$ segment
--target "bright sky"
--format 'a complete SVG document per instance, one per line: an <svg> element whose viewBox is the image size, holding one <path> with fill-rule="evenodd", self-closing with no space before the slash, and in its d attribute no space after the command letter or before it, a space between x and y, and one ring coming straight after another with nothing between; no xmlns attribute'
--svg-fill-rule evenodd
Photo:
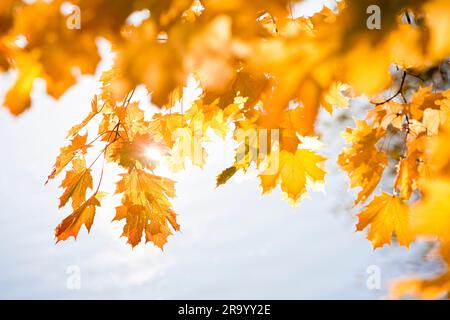
<svg viewBox="0 0 450 320"><path fill-rule="evenodd" d="M170 238L163 252L149 244L132 249L120 235L123 222L111 222L118 199L103 206L98 212L90 236L83 228L76 242L72 239L55 245L53 234L54 227L70 212L56 209L60 193L55 182L44 187L44 183L60 147L65 144L65 134L72 125L83 118L90 108L90 101L97 87L98 75L111 61L107 56L95 77L84 77L57 102L43 94L42 83L35 84L32 109L19 118L13 118L3 107L0 111L0 169L0 298L144 298L148 299L283 298L379 298L385 295L389 281L396 276L417 271L418 267L415 263L422 251L416 244L411 251L394 246L373 252L363 233L354 233L354 222L350 210L354 195L347 191L348 182L344 174L338 171L335 162L337 150L343 143L336 133L343 128L325 128L323 132L324 153L331 158L327 164L329 172L325 192L313 194L294 209L282 200L278 191L269 196L261 197L257 180L250 177L241 177L216 190L214 177L232 161L232 146L229 142L209 149L212 155L204 170L190 167L185 172L174 175L177 182L177 197L173 203L183 231ZM382 285L381 290L369 290L366 285L367 268L372 265L380 266ZM81 271L81 286L79 290L69 290L67 283L73 265ZM0 96L3 96L12 75L0 76ZM111 174L104 181L111 187L118 178ZM323 121L332 121L324 115Z"/></svg>

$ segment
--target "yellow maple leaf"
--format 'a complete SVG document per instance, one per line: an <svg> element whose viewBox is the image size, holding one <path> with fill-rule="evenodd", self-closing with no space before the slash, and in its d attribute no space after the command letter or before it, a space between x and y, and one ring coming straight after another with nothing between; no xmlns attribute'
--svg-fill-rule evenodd
<svg viewBox="0 0 450 320"><path fill-rule="evenodd" d="M28 55L22 55L17 58L16 66L19 74L16 81L7 93L5 97L5 105L13 115L18 115L30 107L31 101L30 96L33 85L35 79L42 75L42 68L37 60L39 55L39 54L36 50Z"/></svg>
<svg viewBox="0 0 450 320"><path fill-rule="evenodd" d="M446 298L450 289L450 272L446 272L438 276L431 279L410 278L398 280L394 283L391 288L391 296L396 299L403 297L411 296L417 298L428 300Z"/></svg>
<svg viewBox="0 0 450 320"><path fill-rule="evenodd" d="M338 83L334 82L331 86L329 90L325 95L322 102L324 107L328 112L332 113L333 107L338 107L336 108L343 109L348 108L349 102L349 98L343 93L351 88L350 86L342 83Z"/></svg>
<svg viewBox="0 0 450 320"><path fill-rule="evenodd" d="M12 6L14 14L14 22L9 34L14 39L18 36L23 36L26 40L26 45L16 49L17 54L14 58L17 62L19 74L18 80L11 90L8 99L10 110L15 114L19 114L29 106L29 90L35 77L42 77L46 82L47 92L57 99L71 86L76 82L76 74L73 70L77 70L81 73L88 73L93 74L100 58L95 41L100 30L94 25L83 24L83 33L69 27L61 10L62 0L48 1L34 1L30 3L17 3ZM41 19L34 19L37 15Z"/></svg>
<svg viewBox="0 0 450 320"><path fill-rule="evenodd" d="M94 116L98 114L97 97L98 96L95 96L91 104L91 111L80 124L73 126L69 131L67 135L67 139L79 133L79 131L85 127L91 120Z"/></svg>
<svg viewBox="0 0 450 320"><path fill-rule="evenodd" d="M56 177L71 161L78 154L85 154L90 146L86 144L87 138L87 133L83 136L77 134L71 139L71 144L60 149L60 153L57 157L51 173L48 177L46 184L50 180Z"/></svg>
<svg viewBox="0 0 450 320"><path fill-rule="evenodd" d="M405 106L399 103L393 102L395 101L390 101L380 106L385 112L384 117L381 119L380 124L381 127L386 130L390 124L391 125L397 129L402 129L403 122L405 117L404 116L404 112Z"/></svg>
<svg viewBox="0 0 450 320"><path fill-rule="evenodd" d="M114 161L124 168L129 169L139 166L141 168L155 169L158 159L153 159L148 156L148 150L151 149L155 150L162 155L167 152L166 148L155 141L153 135L149 133L145 134L136 133L131 142L125 137L120 136L107 147L106 156L109 161Z"/></svg>
<svg viewBox="0 0 450 320"><path fill-rule="evenodd" d="M72 199L72 205L73 209L78 208L85 200L87 189L93 187L93 182L90 169L86 167L86 164L84 158L77 158L72 161L72 169L67 171L64 179L62 182L60 187L65 189L64 192L60 198L60 203L59 208L63 207L68 201L70 199Z"/></svg>
<svg viewBox="0 0 450 320"><path fill-rule="evenodd" d="M169 179L160 177L139 169L134 169L129 172L121 175L122 179L117 184L116 193L123 193L122 204L116 208L116 215L114 220L120 220L125 219L126 223L123 230L123 236L127 237L128 241L133 247L140 243L143 234L145 234L146 242L151 240L154 244L162 249L164 245L167 241L167 237L172 234L169 225L176 231L180 230L176 220L176 216L172 209L168 198L173 198L175 194L173 181Z"/></svg>
<svg viewBox="0 0 450 320"><path fill-rule="evenodd" d="M450 272L448 269L450 262L450 243L448 242L440 243L439 250L434 250L429 254L432 258L436 258L438 255L442 257L448 268L442 273L431 278L423 279L414 277L410 277L394 281L390 289L390 295L394 298L411 297L425 299L432 299L447 298L450 291Z"/></svg>
<svg viewBox="0 0 450 320"><path fill-rule="evenodd" d="M387 157L385 153L378 150L377 143L386 132L381 128L374 128L366 122L361 120L357 120L355 129L347 128L343 135L347 143L352 145L345 148L338 158L338 163L344 170L348 172L350 179L350 186L353 188L358 187L362 187L355 202L358 203L365 201L370 194L374 191L380 180L387 162Z"/></svg>
<svg viewBox="0 0 450 320"><path fill-rule="evenodd" d="M325 158L309 150L303 149L299 149L292 153L284 150L280 151L272 151L269 160L269 167L261 172L259 176L260 177L262 192L267 193L271 192L276 186L279 183L283 192L292 204L296 204L300 198L306 191L306 185L309 183L320 183L324 182L325 172L321 165Z"/></svg>
<svg viewBox="0 0 450 320"><path fill-rule="evenodd" d="M438 135L433 137L427 137L428 139L423 138L423 149L425 165L427 170L427 174L424 178L428 180L432 180L434 178L445 178L450 176L450 148L448 148L448 142L450 138L450 122L448 122L442 126L440 130Z"/></svg>
<svg viewBox="0 0 450 320"><path fill-rule="evenodd" d="M399 196L405 199L409 199L412 193L417 187L417 181L419 178L421 164L419 154L412 154L407 157L400 160L397 166L397 174L396 178L394 182L394 190L399 190Z"/></svg>
<svg viewBox="0 0 450 320"><path fill-rule="evenodd" d="M175 142L172 148L169 152L169 156L166 158L166 163L172 171L176 172L185 168L185 160L190 159L192 164L202 168L204 165L206 156L206 152L202 144L203 140L203 136L200 130L194 130L194 131L189 128L178 128L173 134Z"/></svg>
<svg viewBox="0 0 450 320"><path fill-rule="evenodd" d="M438 237L443 240L448 241L450 240L450 236L449 232L450 228L450 212L448 209L448 201L450 198L450 180L448 177L428 179L420 182L420 188L422 192L423 198L414 205L411 210L411 223L413 230L416 234L431 237Z"/></svg>
<svg viewBox="0 0 450 320"><path fill-rule="evenodd" d="M103 196L103 193L97 193L92 196L77 208L58 225L55 230L55 234L57 241L65 240L72 236L76 239L77 236L82 225L84 224L89 234L94 218L96 211L96 207L100 206L100 201Z"/></svg>
<svg viewBox="0 0 450 320"><path fill-rule="evenodd" d="M435 109L429 108L428 108L424 110L422 123L426 129L428 135L432 136L437 134L439 129L440 125L445 123L447 119L445 113Z"/></svg>
<svg viewBox="0 0 450 320"><path fill-rule="evenodd" d="M427 165L424 163L426 154L425 153L429 140L427 136L421 136L407 142L406 147L407 150L405 156L401 158L397 166L397 174L394 183L394 192L398 192L399 196L404 199L409 199L413 191L419 188L417 184Z"/></svg>
<svg viewBox="0 0 450 320"><path fill-rule="evenodd" d="M411 114L413 119L417 121L423 121L424 111L427 109L432 109L437 110L441 109L441 105L444 101L448 99L447 95L450 93L450 89L445 91L439 92L433 92L431 86L426 87L421 87L416 91L412 95L411 100L409 104L409 110Z"/></svg>
<svg viewBox="0 0 450 320"><path fill-rule="evenodd" d="M370 225L367 237L372 243L373 247L375 249L391 242L392 235L395 234L400 245L408 246L412 240L409 218L408 207L400 198L384 193L380 194L382 195L377 196L366 206L365 210L358 214L358 219L357 230L361 231Z"/></svg>
<svg viewBox="0 0 450 320"><path fill-rule="evenodd" d="M424 5L424 10L429 18L425 19L430 31L430 45L429 47L431 58L435 60L438 60L448 56L450 53L450 44L447 37L445 36L450 30L450 21L448 18L448 14L449 6L447 0L434 0L432 1L427 1Z"/></svg>

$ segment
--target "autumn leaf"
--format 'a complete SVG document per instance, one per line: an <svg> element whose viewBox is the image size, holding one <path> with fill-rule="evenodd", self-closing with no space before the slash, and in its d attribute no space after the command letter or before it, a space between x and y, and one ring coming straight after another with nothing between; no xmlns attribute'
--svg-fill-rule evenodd
<svg viewBox="0 0 450 320"><path fill-rule="evenodd" d="M417 189L417 181L419 178L419 168L421 164L420 159L418 156L411 155L408 157L400 160L397 169L397 174L396 178L394 182L394 189L399 191L399 196L405 199L409 199L413 191Z"/></svg>
<svg viewBox="0 0 450 320"><path fill-rule="evenodd" d="M50 180L56 177L71 161L76 155L81 154L85 154L90 146L86 144L87 138L87 134L83 136L77 134L71 139L71 144L60 149L60 153L57 157L51 173L48 177L46 184Z"/></svg>
<svg viewBox="0 0 450 320"><path fill-rule="evenodd" d="M423 116L423 120L422 122L427 131L427 134L432 136L437 134L439 129L440 125L445 123L446 122L446 118L445 114L440 111L435 109L428 108L424 110Z"/></svg>
<svg viewBox="0 0 450 320"><path fill-rule="evenodd" d="M409 247L412 237L409 218L408 206L399 198L383 192L381 195L375 197L365 208L365 210L358 214L358 219L357 230L361 231L370 225L367 237L372 243L374 249L381 247L385 244L390 244L392 236L394 233L399 244Z"/></svg>
<svg viewBox="0 0 450 320"><path fill-rule="evenodd" d="M383 104L371 111L376 111L379 113L378 118L379 119L375 118L375 123L379 123L381 127L386 131L390 125L396 129L402 129L405 118L405 111L406 107L402 104L392 101L388 102Z"/></svg>
<svg viewBox="0 0 450 320"><path fill-rule="evenodd" d="M448 40L442 35L450 31L450 22L447 15L445 14L448 7L448 3L444 0L433 0L435 1L430 1L424 4L424 10L430 18L426 20L426 22L430 31L430 49L432 58L437 59L443 56L448 56L450 53L450 46Z"/></svg>
<svg viewBox="0 0 450 320"><path fill-rule="evenodd" d="M273 151L270 155L268 168L261 172L259 176L261 183L262 193L270 193L279 183L283 192L292 204L296 204L300 198L306 191L307 184L324 182L325 172L321 167L321 163L326 159L309 150L303 149L299 149L294 153L283 151L279 152Z"/></svg>
<svg viewBox="0 0 450 320"><path fill-rule="evenodd" d="M100 201L103 195L104 194L99 193L92 196L77 208L58 225L55 230L55 235L58 242L67 239L72 236L76 239L80 229L83 224L89 233L93 223L96 211L96 207L100 207Z"/></svg>
<svg viewBox="0 0 450 320"><path fill-rule="evenodd" d="M448 265L450 264L450 246L448 242L440 243L438 250L434 249L429 255L430 257L435 259L439 256L441 256L447 266L447 268L443 273L431 278L422 279L417 277L410 277L397 280L391 285L390 292L390 296L394 298L411 297L425 299L435 299L446 298L450 289L450 272L448 269Z"/></svg>
<svg viewBox="0 0 450 320"><path fill-rule="evenodd" d="M252 107L259 101L262 94L270 88L271 80L263 73L254 73L244 69L244 70L238 69L232 81L228 85L228 87L219 91L205 90L204 96L203 100L207 103L211 103L218 99L218 103L221 108L224 108L232 104L237 96L246 97L245 106Z"/></svg>
<svg viewBox="0 0 450 320"><path fill-rule="evenodd" d="M86 167L85 159L74 159L72 162L72 169L66 172L66 175L60 186L61 188L65 189L64 192L60 198L60 203L59 208L65 206L69 199L72 199L72 208L75 209L79 207L85 200L86 194L88 188L92 189L93 185L93 182L90 169Z"/></svg>
<svg viewBox="0 0 450 320"><path fill-rule="evenodd" d="M176 216L172 209L168 198L175 197L174 182L169 179L160 177L139 169L133 169L130 173L121 174L122 178L117 184L116 193L123 194L122 204L116 208L116 215L114 220L120 220L125 219L126 223L123 230L123 236L127 237L128 241L133 247L140 243L144 233L146 242L150 241L162 249L164 245L167 241L167 237L172 234L171 227L176 231L180 230L176 220Z"/></svg>
<svg viewBox="0 0 450 320"><path fill-rule="evenodd" d="M20 114L30 107L31 101L30 95L35 79L42 75L42 67L37 60L39 53L35 51L26 56L18 56L16 68L17 67L19 74L16 81L7 93L5 97L5 104L12 114L16 115Z"/></svg>
<svg viewBox="0 0 450 320"><path fill-rule="evenodd" d="M201 100L195 101L191 107L186 112L184 116L189 125L192 130L201 129L201 135L205 137L207 129L211 128L219 137L224 138L229 130L229 118L231 114L225 115L226 110L221 109L218 104L219 100L218 99L209 104L204 104Z"/></svg>
<svg viewBox="0 0 450 320"><path fill-rule="evenodd" d="M404 199L409 199L414 191L418 189L418 182L421 176L427 168L425 161L426 154L425 153L428 142L426 135L409 141L406 145L407 151L404 157L400 159L397 165L397 174L394 181L394 188L395 192L398 192L399 196Z"/></svg>
<svg viewBox="0 0 450 320"><path fill-rule="evenodd" d="M412 94L410 105L409 103L410 112L413 118L418 121L422 121L423 119L424 113L426 109L439 110L440 106L442 100L446 100L446 94L449 90L442 92L432 92L432 88L430 86L426 87L419 87L417 91Z"/></svg>
<svg viewBox="0 0 450 320"><path fill-rule="evenodd" d="M96 95L92 101L91 106L92 110L91 111L81 123L72 127L69 131L67 135L67 139L79 133L79 131L85 127L91 120L94 116L98 114L97 97Z"/></svg>
<svg viewBox="0 0 450 320"><path fill-rule="evenodd" d="M34 80L39 77L45 80L48 93L57 99L70 87L76 82L76 76L73 72L75 68L81 73L93 74L100 59L97 49L95 40L97 36L94 29L86 24L83 27L84 32L78 32L69 28L66 24L66 19L59 8L64 1L56 0L51 2L40 1L24 4L11 3L10 5L13 10L13 23L8 35L13 39L20 35L26 38L26 45L20 48L14 48L16 65L19 74L16 82L7 95L6 104L13 114L18 115L30 106L30 92ZM34 19L38 15L40 19Z"/></svg>
<svg viewBox="0 0 450 320"><path fill-rule="evenodd" d="M387 163L387 157L384 152L380 151L377 146L378 141L382 138L385 133L382 128L374 128L366 123L368 122L357 120L355 129L351 129L347 128L344 134L344 137L347 143L352 144L348 147L344 148L338 159L338 163L344 170L348 172L350 179L350 186L353 188L358 187L362 187L355 202L356 203L364 202L367 198L375 189L381 179L385 167Z"/></svg>
<svg viewBox="0 0 450 320"><path fill-rule="evenodd" d="M342 83L333 83L330 88L328 92L324 97L322 102L325 108L328 112L332 113L333 107L337 107L339 109L343 109L348 108L349 102L349 98L343 93L350 89L350 86Z"/></svg>
<svg viewBox="0 0 450 320"><path fill-rule="evenodd" d="M450 211L446 209L448 200L450 195L450 178L436 178L421 182L421 190L423 193L423 199L411 208L411 222L413 230L416 234L431 237L437 237L445 241L450 240L450 236L448 232L450 225Z"/></svg>
<svg viewBox="0 0 450 320"><path fill-rule="evenodd" d="M450 290L450 272L446 272L438 276L431 279L411 278L405 279L401 279L397 281L392 285L391 290L391 296L396 299L399 299L403 297L411 297L429 300L436 299L440 299L445 298Z"/></svg>
<svg viewBox="0 0 450 320"><path fill-rule="evenodd" d="M206 156L206 152L201 144L203 139L203 137L201 129L179 128L174 133L175 142L172 148L169 152L169 155L166 159L167 166L173 171L176 172L185 168L185 160L190 159L192 164L201 168L204 166Z"/></svg>
<svg viewBox="0 0 450 320"><path fill-rule="evenodd" d="M122 137L113 142L107 152L108 159L116 162L124 168L133 168L138 165L143 168L154 169L158 163L155 159L149 158L147 151L150 147L161 151L161 155L168 151L158 143L157 143L152 135L148 133L144 134L138 133L134 136L132 142Z"/></svg>

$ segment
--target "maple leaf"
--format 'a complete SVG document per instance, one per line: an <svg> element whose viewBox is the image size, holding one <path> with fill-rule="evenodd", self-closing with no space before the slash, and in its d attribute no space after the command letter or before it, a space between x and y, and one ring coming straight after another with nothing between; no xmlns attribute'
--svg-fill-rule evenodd
<svg viewBox="0 0 450 320"><path fill-rule="evenodd" d="M174 133L175 142L172 148L169 152L169 155L166 159L166 163L172 171L176 172L185 168L185 160L186 158L190 159L192 164L201 168L204 166L206 156L206 152L201 144L203 139L203 137L201 129L193 130L189 128L178 128Z"/></svg>
<svg viewBox="0 0 450 320"><path fill-rule="evenodd" d="M411 223L413 230L416 234L431 237L438 237L443 240L448 241L450 240L450 236L448 231L450 227L450 214L448 209L448 200L450 196L450 180L447 176L446 178L437 178L421 181L420 186L423 196L421 200L411 208Z"/></svg>
<svg viewBox="0 0 450 320"><path fill-rule="evenodd" d="M133 139L135 135L139 133L143 134L147 133L147 129L148 123L144 117L144 112L139 106L139 102L128 102L127 104L116 108L113 113L117 117L120 122L120 126L123 128L128 139Z"/></svg>
<svg viewBox="0 0 450 320"><path fill-rule="evenodd" d="M77 32L67 27L65 18L60 9L63 0L56 0L51 2L37 1L16 6L14 13L14 23L10 33L12 37L20 35L25 37L27 41L26 46L17 50L17 67L19 74L18 79L7 95L7 105L12 113L18 115L30 106L30 92L34 78L41 77L45 80L48 93L57 99L77 81L72 70L76 69L83 73L94 74L96 66L100 59L95 41L96 33L91 29L86 28L84 32ZM37 15L40 19L36 20Z"/></svg>
<svg viewBox="0 0 450 320"><path fill-rule="evenodd" d="M378 151L377 144L385 132L382 128L374 128L362 120L357 120L355 129L347 128L343 136L347 143L351 143L351 146L344 148L343 152L339 155L338 163L344 170L348 172L350 179L350 186L354 188L361 185L362 189L359 193L355 203L359 203L365 201L370 194L374 191L380 180L387 162L387 157L384 152Z"/></svg>
<svg viewBox="0 0 450 320"><path fill-rule="evenodd" d="M325 172L320 165L325 159L325 158L309 150L303 149L298 149L293 153L282 150L281 152L271 151L268 168L260 173L259 177L261 181L262 192L267 193L273 190L279 182L282 191L283 191L292 204L296 204L300 198L306 191L306 187L307 183L324 182Z"/></svg>
<svg viewBox="0 0 450 320"><path fill-rule="evenodd" d="M189 128L193 131L197 130L201 132L197 133L205 137L206 132L209 128L213 129L216 134L224 139L229 129L228 123L228 119L230 115L225 115L225 112L218 105L219 100L218 99L209 104L204 104L202 100L195 101L189 109L185 113L184 117Z"/></svg>
<svg viewBox="0 0 450 320"><path fill-rule="evenodd" d="M426 167L424 162L426 157L426 147L429 142L426 136L421 136L406 143L407 151L404 157L402 157L397 165L397 174L394 183L394 188L395 192L398 192L399 196L404 199L409 199L413 191L419 188L417 184Z"/></svg>
<svg viewBox="0 0 450 320"><path fill-rule="evenodd" d="M16 60L16 67L18 70L19 74L16 81L7 93L5 97L5 104L12 114L18 115L30 107L31 102L30 95L33 86L34 80L40 76L42 72L42 68L36 60L37 60L39 53L35 51L27 55L19 56Z"/></svg>
<svg viewBox="0 0 450 320"><path fill-rule="evenodd" d="M424 158L427 168L429 175L425 177L429 179L435 178L448 177L450 174L450 151L448 147L448 143L450 136L450 122L447 122L441 129L438 135L429 139L423 141L424 146L422 147L425 155Z"/></svg>
<svg viewBox="0 0 450 320"><path fill-rule="evenodd" d="M90 169L86 168L86 164L84 159L74 159L72 162L72 169L66 172L66 176L62 182L60 187L66 189L60 198L60 203L59 207L63 207L67 203L69 199L72 199L72 206L74 210L81 205L85 200L87 189L93 187L93 182Z"/></svg>
<svg viewBox="0 0 450 320"><path fill-rule="evenodd" d="M450 292L450 271L448 270L448 266L450 263L450 245L448 242L440 243L439 250L433 250L429 256L435 259L438 255L442 257L447 266L447 270L440 275L425 279L413 277L397 280L391 285L390 292L391 297L395 298L399 298L407 296L424 299L436 299L448 297L448 293Z"/></svg>
<svg viewBox="0 0 450 320"><path fill-rule="evenodd" d="M83 136L76 134L72 139L70 145L61 148L60 153L57 157L51 173L48 177L46 183L47 185L48 181L56 177L71 161L78 154L85 154L90 146L86 144L87 138L87 133Z"/></svg>
<svg viewBox="0 0 450 320"><path fill-rule="evenodd" d="M338 107L336 108L343 109L348 108L349 102L349 98L343 93L350 90L350 86L342 83L333 83L329 89L328 93L326 93L324 97L322 102L324 107L328 112L332 113L333 107Z"/></svg>
<svg viewBox="0 0 450 320"><path fill-rule="evenodd" d="M166 152L165 148L156 142L152 134L149 133L145 134L138 133L134 136L132 141L130 141L125 138L116 139L113 143L110 144L107 150L107 157L110 161L114 161L125 168L135 168L138 164L143 168L154 169L157 164L155 160L148 157L147 152L148 148L154 148L160 150L162 154Z"/></svg>
<svg viewBox="0 0 450 320"><path fill-rule="evenodd" d="M402 279L397 281L392 285L391 290L391 297L398 299L407 296L411 296L415 298L426 299L426 300L441 299L447 297L448 293L450 290L450 272L446 272L438 276L431 279L424 279L416 278Z"/></svg>
<svg viewBox="0 0 450 320"><path fill-rule="evenodd" d="M55 235L58 241L65 240L72 236L76 239L77 236L82 225L84 224L89 234L94 218L96 211L96 207L100 207L100 201L103 196L103 193L97 193L92 196L78 207L57 226L55 230Z"/></svg>
<svg viewBox="0 0 450 320"><path fill-rule="evenodd" d="M445 123L446 121L446 115L439 110L428 108L424 110L422 123L426 129L428 135L434 135L438 134L439 127L440 125Z"/></svg>
<svg viewBox="0 0 450 320"><path fill-rule="evenodd" d="M435 1L430 1L424 4L423 9L428 17L430 17L426 22L430 31L430 54L433 59L438 59L443 56L448 56L450 53L450 47L448 39L442 34L446 32L450 32L450 22L446 13L448 9L448 3L444 0L433 0Z"/></svg>
<svg viewBox="0 0 450 320"><path fill-rule="evenodd" d="M381 247L385 244L390 244L392 235L395 234L400 245L408 246L412 240L409 218L408 206L399 198L383 192L381 195L375 197L365 208L365 210L358 214L358 219L357 230L361 231L370 225L367 237L372 243L374 249Z"/></svg>
<svg viewBox="0 0 450 320"><path fill-rule="evenodd" d="M397 169L397 174L396 178L394 182L394 190L399 190L399 196L405 199L409 199L412 193L417 187L417 181L419 178L419 167L421 164L419 154L412 154L405 158L400 160Z"/></svg>
<svg viewBox="0 0 450 320"><path fill-rule="evenodd" d="M85 127L92 119L94 116L98 114L97 97L96 95L92 101L91 106L92 110L91 111L81 123L72 127L69 131L67 135L67 139L79 133L79 131Z"/></svg>
<svg viewBox="0 0 450 320"><path fill-rule="evenodd" d="M308 110L301 106L296 107L296 108L286 111L281 118L281 121L279 125L274 128L280 129L280 145L281 149L293 152L297 149L300 142L299 136L306 136L313 133L312 127L313 125L312 120L308 114Z"/></svg>
<svg viewBox="0 0 450 320"><path fill-rule="evenodd" d="M183 114L177 113L172 113L166 114L156 113L152 118L149 124L149 129L153 132L158 136L158 140L164 143L167 147L172 148L177 139L173 139L173 132L180 128L184 127L186 124L185 119Z"/></svg>
<svg viewBox="0 0 450 320"><path fill-rule="evenodd" d="M171 45L172 41L168 42L157 42L158 34L157 23L151 20L147 20L137 27L130 27L126 38L120 44L115 62L115 67L120 71L117 78L113 79L112 84L115 87L114 96L121 99L130 91L135 87L141 83L145 84L149 92L152 92L152 102L159 106L165 105L169 100L170 94L181 84L185 81L180 59L177 51L175 47ZM180 72L167 72L167 70L175 70L176 68Z"/></svg>
<svg viewBox="0 0 450 320"><path fill-rule="evenodd" d="M254 73L245 69L238 69L233 79L226 88L219 91L208 90L204 90L204 97L203 99L205 103L211 103L219 99L218 104L222 109L232 104L237 96L246 97L245 105L248 107L253 107L259 101L262 94L271 87L271 80L263 73Z"/></svg>
<svg viewBox="0 0 450 320"><path fill-rule="evenodd" d="M176 220L176 215L170 207L170 203L168 199L175 196L174 186L174 182L169 179L160 177L139 169L134 169L129 172L121 175L122 179L117 184L116 194L123 193L122 204L116 208L116 215L114 220L120 220L125 219L126 223L123 230L123 236L128 237L128 243L134 247L141 242L142 234L145 234L146 242L150 241L162 249L164 245L167 241L167 237L172 234L169 225L176 231L180 230Z"/></svg>
<svg viewBox="0 0 450 320"><path fill-rule="evenodd" d="M161 139L170 147L169 155L166 159L166 163L171 170L175 172L184 169L185 165L185 158L190 159L192 164L203 168L207 154L202 143L210 140L208 133L208 129L212 129L219 137L224 138L228 132L230 119L234 112L233 104L224 110L219 108L217 99L210 104L205 104L201 101L195 101L184 115L176 114L158 115L154 118L153 123L154 127L159 128L162 135Z"/></svg>
<svg viewBox="0 0 450 320"><path fill-rule="evenodd" d="M373 109L368 112L368 119L373 118L374 122L374 126L378 125L386 131L390 125L396 129L403 129L403 124L405 117L405 111L406 107L402 104L392 101L390 101L377 106Z"/></svg>
<svg viewBox="0 0 450 320"><path fill-rule="evenodd" d="M409 105L410 112L413 118L418 121L422 121L426 109L440 110L440 102L447 99L446 95L450 92L450 89L442 92L432 92L431 86L427 87L421 87L416 91L412 94L411 101Z"/></svg>

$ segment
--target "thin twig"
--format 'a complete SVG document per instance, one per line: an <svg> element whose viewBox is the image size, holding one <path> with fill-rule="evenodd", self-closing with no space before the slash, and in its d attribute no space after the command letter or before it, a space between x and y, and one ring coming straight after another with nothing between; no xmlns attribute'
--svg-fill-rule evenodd
<svg viewBox="0 0 450 320"><path fill-rule="evenodd" d="M374 102L370 102L376 106L384 104L388 102L389 102L395 98L400 94L402 93L403 88L405 81L405 80L407 73L408 72L404 71L402 77L399 89L397 91L394 95L387 99L381 102L376 103Z"/></svg>

